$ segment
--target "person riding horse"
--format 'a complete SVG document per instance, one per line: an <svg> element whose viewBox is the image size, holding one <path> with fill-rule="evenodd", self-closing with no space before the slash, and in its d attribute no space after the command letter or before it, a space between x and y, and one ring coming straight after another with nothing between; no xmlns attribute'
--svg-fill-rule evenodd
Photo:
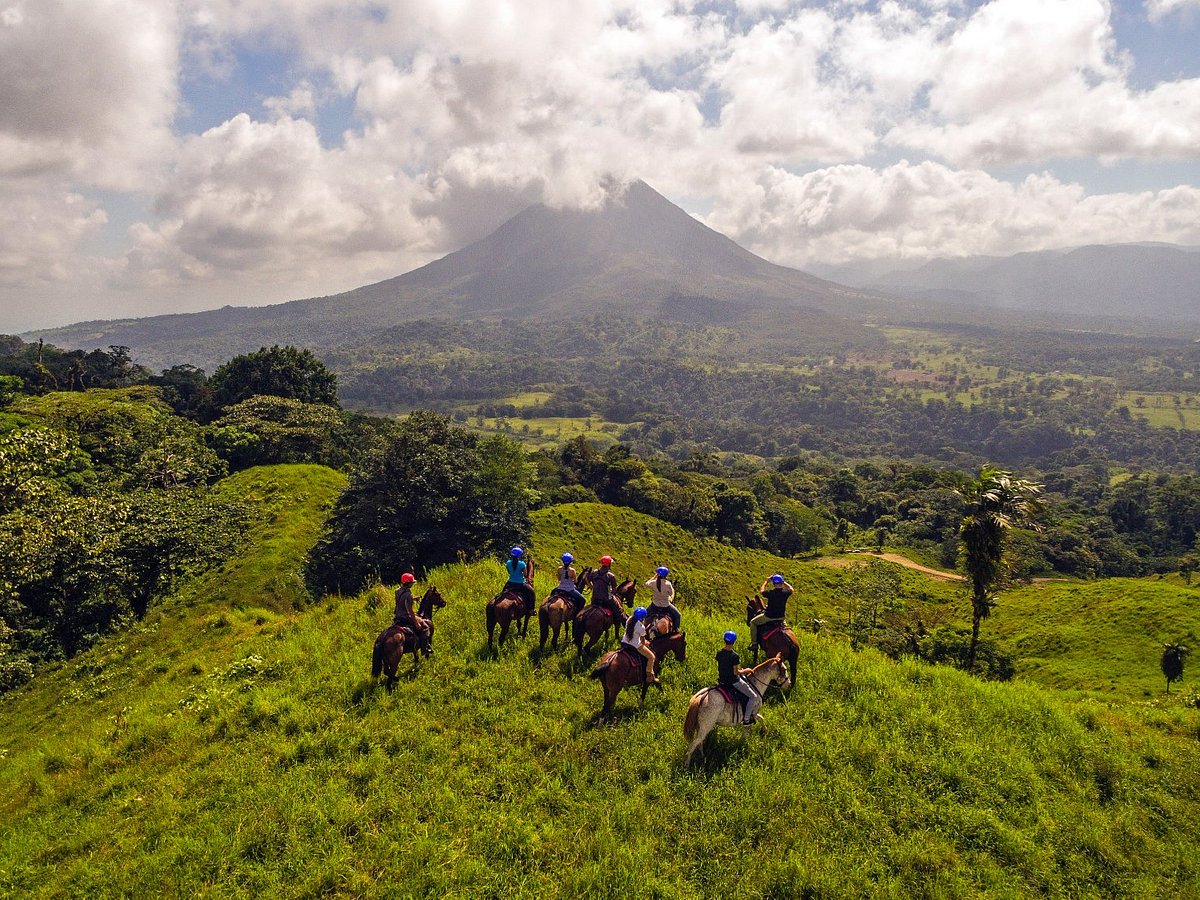
<svg viewBox="0 0 1200 900"><path fill-rule="evenodd" d="M740 658L733 648L738 635L733 631L727 631L724 635L724 646L716 655L718 670L718 685L739 694L744 700L743 725L753 725L762 702L762 698L744 677L753 670L740 667Z"/></svg>
<svg viewBox="0 0 1200 900"><path fill-rule="evenodd" d="M781 574L776 573L762 583L758 590L766 602L765 610L750 621L750 650L755 651L758 647L758 637L763 625L775 622L781 622L785 619L787 602L794 590Z"/></svg>
<svg viewBox="0 0 1200 900"><path fill-rule="evenodd" d="M620 622L623 615L618 602L613 599L613 590L619 586L617 578L611 571L613 561L611 556L606 555L599 558L600 568L591 574L589 580L592 590L592 605L607 611L612 615L615 622Z"/></svg>
<svg viewBox="0 0 1200 900"><path fill-rule="evenodd" d="M395 595L395 606L393 626L399 626L408 628L416 634L421 642L422 648L427 654L432 652L430 641L430 631L429 622L417 615L414 608L414 599L412 593L412 586L415 581L415 576L410 573L403 573L401 577L401 585Z"/></svg>
<svg viewBox="0 0 1200 900"><path fill-rule="evenodd" d="M654 577L645 582L645 586L651 590L651 598L649 606L649 616L651 621L663 615L667 616L671 620L672 630L679 631L681 622L681 615L673 602L675 591L672 583L667 578L670 570L665 566L659 566Z"/></svg>
<svg viewBox="0 0 1200 900"><path fill-rule="evenodd" d="M578 588L576 571L572 564L574 559L572 554L568 552L561 555L562 563L556 572L559 580L558 586L552 590L551 596L558 595L567 599L571 602L573 609L573 614L577 614L586 604L586 599Z"/></svg>
<svg viewBox="0 0 1200 900"><path fill-rule="evenodd" d="M536 594L532 585L529 581L531 574L531 565L522 559L524 552L521 547L517 546L511 549L510 558L505 564L508 578L501 595L506 591L514 593L525 602L527 613L532 614L536 604Z"/></svg>
<svg viewBox="0 0 1200 900"><path fill-rule="evenodd" d="M627 622L621 638L621 644L638 652L645 660L645 679L648 684L658 684L659 680L655 672L656 657L645 640L647 611L646 607L637 607Z"/></svg>

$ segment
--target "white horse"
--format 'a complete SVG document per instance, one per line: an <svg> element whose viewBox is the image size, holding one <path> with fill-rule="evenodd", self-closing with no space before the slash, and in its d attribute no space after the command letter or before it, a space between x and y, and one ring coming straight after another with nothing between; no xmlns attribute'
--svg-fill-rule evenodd
<svg viewBox="0 0 1200 900"><path fill-rule="evenodd" d="M703 742L716 726L738 726L744 722L737 703L727 701L720 691L713 687L702 689L692 696L685 719L684 736L690 743L684 766L690 766L692 756L698 748L704 756ZM784 691L792 686L786 663L778 655L753 668L746 678L761 697L772 683L778 683ZM762 722L762 715L756 715L756 722Z"/></svg>

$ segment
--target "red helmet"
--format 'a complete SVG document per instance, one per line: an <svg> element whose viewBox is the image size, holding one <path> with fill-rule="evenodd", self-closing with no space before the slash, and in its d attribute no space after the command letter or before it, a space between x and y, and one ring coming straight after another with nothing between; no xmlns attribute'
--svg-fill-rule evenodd
<svg viewBox="0 0 1200 900"><path fill-rule="evenodd" d="M606 555L601 557L599 561L600 565L605 566L611 566L613 561L611 556Z"/></svg>
<svg viewBox="0 0 1200 900"><path fill-rule="evenodd" d="M415 576L410 573L403 573L400 580L402 584L413 584L415 581Z"/></svg>

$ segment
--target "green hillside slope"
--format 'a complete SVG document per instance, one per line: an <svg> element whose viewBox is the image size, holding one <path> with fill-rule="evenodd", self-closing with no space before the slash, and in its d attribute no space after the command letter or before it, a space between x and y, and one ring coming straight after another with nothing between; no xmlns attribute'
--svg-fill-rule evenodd
<svg viewBox="0 0 1200 900"><path fill-rule="evenodd" d="M1200 649L1200 583L1190 587L1155 578L1139 579L1111 579L1082 583L1041 583L1006 593L988 627L1011 647L1020 660L1019 675L1053 687L1121 696L1157 696L1163 692L1165 683L1158 666L1164 642L1178 642Z"/></svg>
<svg viewBox="0 0 1200 900"><path fill-rule="evenodd" d="M1097 710L1036 686L981 683L953 670L890 662L872 652L853 654L838 639L803 635L798 682L790 698L767 703L767 732L715 734L706 764L684 773L681 725L689 694L713 678L712 656L731 613L687 609L689 659L666 664L665 685L638 714L634 695L622 694L614 723L596 722L601 690L569 652L539 657L530 638L491 655L484 647L483 606L502 578L495 562L454 565L431 574L449 603L437 618L437 655L391 693L368 684L371 640L391 620L390 592L380 589L295 612L281 591L271 602L272 567L253 550L231 565L210 589L191 591L137 631L120 635L0 704L0 893L25 896L450 896L454 897L1151 896L1200 892L1200 854L1193 826L1200 814L1200 711L1179 706ZM565 507L538 513L535 551L548 559L563 541L582 559L608 549L640 573L660 552L696 583L771 571L770 559L707 545L602 507ZM291 545L278 559L286 572L309 537L282 538L303 520L314 528L329 497L289 467L248 474L283 514L261 531L258 547ZM836 571L790 565L798 578L838 578Z"/></svg>

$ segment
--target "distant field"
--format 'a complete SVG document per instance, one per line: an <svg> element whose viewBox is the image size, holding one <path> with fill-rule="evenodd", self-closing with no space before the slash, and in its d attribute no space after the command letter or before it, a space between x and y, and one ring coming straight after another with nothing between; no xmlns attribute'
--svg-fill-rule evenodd
<svg viewBox="0 0 1200 900"><path fill-rule="evenodd" d="M1118 406L1126 408L1136 418L1141 418L1154 427L1182 428L1189 430L1200 430L1200 394L1153 393L1143 392L1129 392L1118 402Z"/></svg>
<svg viewBox="0 0 1200 900"><path fill-rule="evenodd" d="M532 418L471 416L463 425L477 430L502 433L518 439L531 446L538 447L560 444L579 436L584 436L603 447L615 443L617 429L623 426L596 418L546 417Z"/></svg>

